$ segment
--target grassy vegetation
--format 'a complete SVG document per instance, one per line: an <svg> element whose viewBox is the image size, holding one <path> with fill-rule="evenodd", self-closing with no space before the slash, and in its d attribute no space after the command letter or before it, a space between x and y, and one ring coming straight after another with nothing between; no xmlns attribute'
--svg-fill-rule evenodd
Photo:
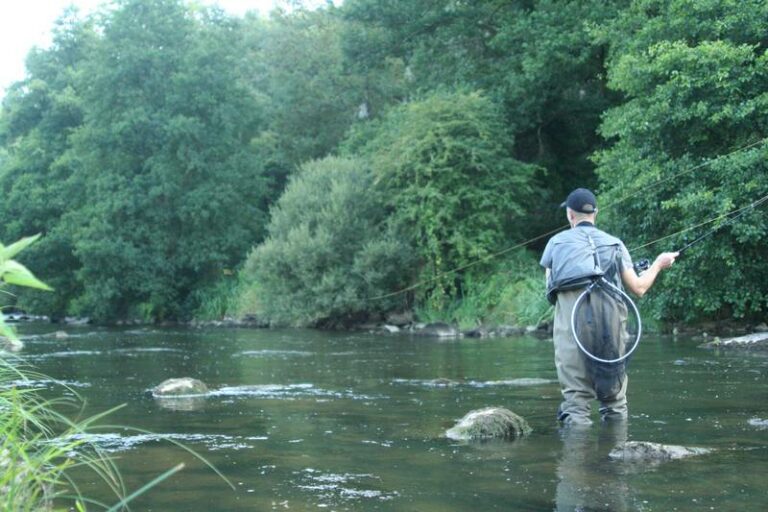
<svg viewBox="0 0 768 512"><path fill-rule="evenodd" d="M67 398L43 399L37 390L25 387L42 377L29 372L23 372L13 363L0 356L0 460L0 510L35 511L52 509L54 501L71 506L76 510L85 510L89 501L80 494L78 482L71 478L70 472L73 468L86 467L121 499L125 495L122 481L113 461L87 440L87 430L101 415L75 423L57 411L65 407L77 406L77 401ZM91 502L107 510L107 505Z"/></svg>
<svg viewBox="0 0 768 512"><path fill-rule="evenodd" d="M472 274L465 276L464 286L459 298L440 307L432 307L435 301L425 300L416 309L416 315L419 320L427 322L444 321L457 324L461 328L470 328L485 324L522 326L537 325L552 319L553 310L545 298L546 287L543 273L532 254L521 252L507 260L493 271L478 275Z"/></svg>
<svg viewBox="0 0 768 512"><path fill-rule="evenodd" d="M80 411L82 402L73 390L66 389L72 397L44 398L35 383L52 379L23 367L22 362L3 350L4 345L13 350L20 350L23 346L12 327L0 318L0 510L17 512L57 510L74 510L81 512L93 507L109 511L126 510L129 502L182 469L184 465L177 465L157 477L134 492L127 494L120 474L112 459L93 442L92 431L99 420L116 409L110 410L83 420L74 421L61 412L67 410ZM49 290L48 286L40 281L25 267L12 258L37 240L36 236L22 239L8 246L0 245L0 289L7 284ZM109 505L84 496L79 483L85 477L89 485L95 480L101 481L116 496L116 504ZM173 443L194 455L208 465L232 487L231 483L219 472L198 455L177 443Z"/></svg>

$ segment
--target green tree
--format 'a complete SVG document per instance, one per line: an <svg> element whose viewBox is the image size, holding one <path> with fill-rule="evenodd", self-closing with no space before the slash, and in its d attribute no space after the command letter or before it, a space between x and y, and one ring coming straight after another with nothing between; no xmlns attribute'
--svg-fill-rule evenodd
<svg viewBox="0 0 768 512"><path fill-rule="evenodd" d="M341 44L342 22L332 9L320 9L313 11L299 9L288 14L277 10L268 21L250 16L246 21L246 40L248 51L245 69L253 88L265 96L264 109L265 127L254 140L254 147L267 173L275 179L276 191L281 192L286 178L304 162L324 157L334 150L355 119L362 100L362 78L345 67Z"/></svg>
<svg viewBox="0 0 768 512"><path fill-rule="evenodd" d="M83 91L83 102L87 106L84 123L73 137L70 159L77 165L78 181L90 202L70 215L76 255L82 265L77 274L85 290L75 300L75 309L104 320L131 314L152 318L178 318L192 305L184 304L192 290L220 277L223 271L241 261L251 244L260 237L266 217L263 211L268 185L261 176L250 143L261 126L261 102L239 74L241 63L242 33L238 22L216 11L192 10L176 0L122 0L101 26L103 36L85 70L89 84Z"/></svg>
<svg viewBox="0 0 768 512"><path fill-rule="evenodd" d="M534 191L532 179L535 168L511 158L513 142L494 103L479 93L459 93L437 92L420 101L414 101L390 112L381 123L372 127L373 137L362 144L358 151L369 158L379 187L392 211L392 222L409 236L421 259L424 279L438 279L430 288L436 301L440 301L447 295L455 295L454 276L442 276L445 272L473 263L510 244L511 240L519 239L524 230L519 221L524 217L525 205Z"/></svg>
<svg viewBox="0 0 768 512"><path fill-rule="evenodd" d="M329 157L307 163L290 181L284 193L273 207L268 238L251 253L245 266L244 279L259 291L263 312L272 322L299 325L336 325L362 320L375 313L406 306L404 294L382 299L376 298L404 287L411 277L412 257L408 247L387 223L386 211L382 198L373 186L373 176L361 160Z"/></svg>
<svg viewBox="0 0 768 512"><path fill-rule="evenodd" d="M626 4L625 0L586 0L580 1L536 0L459 2L454 0L396 0L385 2L374 0L346 0L340 10L348 21L345 46L349 60L365 71L380 69L395 58L403 61L405 96L412 98L443 87L482 90L499 105L508 129L515 138L514 158L546 168L547 173L537 177L543 185L539 198L528 206L531 216L527 232L532 236L560 224L562 219L556 207L569 190L577 186L595 186L594 165L588 158L602 143L596 131L602 111L618 102L619 95L606 90L604 67L606 43L593 37L590 27L613 19ZM398 102L402 95L390 97Z"/></svg>
<svg viewBox="0 0 768 512"><path fill-rule="evenodd" d="M71 135L83 123L83 106L78 92L83 64L87 60L96 38L91 22L80 18L76 10L70 8L57 20L53 33L53 43L49 49L34 49L27 58L27 78L13 85L5 96L0 121L0 143L7 155L0 163L0 189L4 198L0 203L0 224L4 239L16 239L35 233L44 233L44 237L30 248L26 257L31 266L38 269L41 276L55 287L55 293L39 294L18 290L20 304L38 311L59 314L65 311L68 298L79 290L74 274L80 263L73 257L73 243L61 218L75 205L82 204L84 200L80 188L69 186L74 170L65 155Z"/></svg>
<svg viewBox="0 0 768 512"><path fill-rule="evenodd" d="M768 136L768 60L764 27L768 17L768 6L762 1L733 2L725 0L634 1L619 19L595 32L611 45L609 85L626 96L623 105L607 111L600 131L613 145L596 155L605 203L618 203L614 208L604 209L611 229L622 235L631 247L695 226L702 222L723 215L768 194L768 179L765 144L749 145ZM768 226L764 214L756 210L720 230L686 254L665 279L666 286L654 291L650 300L657 316L668 319L716 318L762 314L768 305L768 271L762 263ZM717 222L665 241L668 249L680 248L683 244L725 220Z"/></svg>

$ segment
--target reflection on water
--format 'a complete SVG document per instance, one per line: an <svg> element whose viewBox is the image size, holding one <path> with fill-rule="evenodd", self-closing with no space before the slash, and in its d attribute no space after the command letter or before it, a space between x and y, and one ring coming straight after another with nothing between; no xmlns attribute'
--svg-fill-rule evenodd
<svg viewBox="0 0 768 512"><path fill-rule="evenodd" d="M693 340L645 338L630 366L630 422L595 426L584 430L560 430L554 418L560 398L550 341L526 337L486 340L432 340L407 336L238 329L199 330L165 329L111 330L82 327L69 329L66 337L47 326L22 326L26 348L21 357L51 378L14 383L17 387L35 387L52 396L60 382L86 399L86 410L69 412L89 416L126 403L106 421L111 424L136 426L142 432L111 428L99 430L92 439L112 453L116 451L127 487L134 490L183 460L187 469L135 503L134 510L173 512L295 510L462 512L473 510L579 510L588 511L720 509L762 511L768 507L764 483L764 462L768 454L768 423L765 402L768 391L768 358L753 354L747 356L699 350ZM462 443L444 439L444 432L469 411L490 406L503 406L525 417L535 432L517 442ZM608 459L607 453L625 439L714 448L714 454L656 465L628 464ZM191 402L155 400L146 391L174 376L202 379L211 391ZM214 463L237 486L234 492L209 469L172 444L181 441ZM95 485L83 489L96 498L109 496Z"/></svg>
<svg viewBox="0 0 768 512"><path fill-rule="evenodd" d="M563 442L562 454L559 461L557 470L558 482L556 492L556 511L577 511L600 510L620 512L639 509L631 501L629 485L621 466L608 458L608 453L614 448L622 445L627 441L628 431L628 423L624 421L601 423L597 428L574 425L559 432Z"/></svg>

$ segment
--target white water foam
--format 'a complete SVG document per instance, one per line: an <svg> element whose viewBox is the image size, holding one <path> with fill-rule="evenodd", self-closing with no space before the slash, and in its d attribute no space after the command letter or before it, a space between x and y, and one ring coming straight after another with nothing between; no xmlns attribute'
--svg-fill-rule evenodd
<svg viewBox="0 0 768 512"><path fill-rule="evenodd" d="M239 352L233 355L233 357L239 356L258 357L289 357L293 356L302 357L306 357L314 355L314 352L293 350L275 350L265 349L263 350L252 350Z"/></svg>
<svg viewBox="0 0 768 512"><path fill-rule="evenodd" d="M433 379L429 380L409 379L395 379L391 382L395 384L402 384L429 387L445 387L464 386L476 388L483 388L500 386L521 387L547 385L556 382L552 379L536 378L519 378L517 379L495 381L458 381L447 379Z"/></svg>
<svg viewBox="0 0 768 512"><path fill-rule="evenodd" d="M291 400L306 398L342 398L358 400L374 400L378 397L356 394L350 390L334 391L317 388L312 384L307 383L285 385L277 384L232 386L223 387L217 390L210 391L207 396L216 397L236 397Z"/></svg>
<svg viewBox="0 0 768 512"><path fill-rule="evenodd" d="M198 443L203 444L210 450L219 450L223 449L232 450L249 449L255 446L252 442L268 440L267 436L233 436L217 434L183 434L179 433L122 435L117 433L106 433L104 434L79 434L73 435L68 439L81 440L97 446L104 451L109 453L126 451L147 443L172 441L186 443Z"/></svg>
<svg viewBox="0 0 768 512"><path fill-rule="evenodd" d="M379 477L369 474L351 474L325 473L308 467L305 471L294 473L299 475L300 482L296 486L297 488L314 493L324 502L317 505L322 508L328 507L328 502L333 503L341 501L366 500L388 501L396 498L400 495L395 491L390 492L373 488L382 481Z"/></svg>

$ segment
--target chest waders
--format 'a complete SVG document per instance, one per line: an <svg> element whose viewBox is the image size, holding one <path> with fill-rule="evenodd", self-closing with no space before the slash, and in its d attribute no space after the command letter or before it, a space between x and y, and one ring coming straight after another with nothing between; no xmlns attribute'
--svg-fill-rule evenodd
<svg viewBox="0 0 768 512"><path fill-rule="evenodd" d="M583 289L574 304L570 317L570 328L572 336L584 359L585 365L598 399L608 399L618 393L624 381L628 360L639 344L642 328L639 312L635 304L620 286L620 241L596 229L588 228L572 229L573 235L564 238L559 252L555 257L559 273L553 276L550 286L552 295L556 298L557 291L568 289Z"/></svg>

